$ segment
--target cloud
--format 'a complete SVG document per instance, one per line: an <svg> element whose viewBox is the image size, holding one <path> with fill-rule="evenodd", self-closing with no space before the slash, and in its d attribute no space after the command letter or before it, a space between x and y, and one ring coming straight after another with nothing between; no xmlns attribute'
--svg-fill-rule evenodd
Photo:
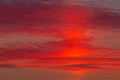
<svg viewBox="0 0 120 80"><path fill-rule="evenodd" d="M0 64L0 68L14 68L19 67L14 64Z"/></svg>
<svg viewBox="0 0 120 80"><path fill-rule="evenodd" d="M43 5L36 7L37 6L26 7L22 8L21 6L17 6L13 5L12 6L8 8L6 4L6 6L2 6L0 7L1 11L0 16L1 17L0 22L1 28L0 26L0 31L3 32L20 32L29 33L36 34L34 33L45 34L53 34L61 32L62 28L64 29L67 25L70 26L80 25L78 27L84 26L85 30L87 28L94 28L94 27L98 28L111 29L115 29L115 31L119 29L120 22L119 17L120 16L119 13L115 12L112 12L109 8L103 9L105 8L99 8L86 6L74 5ZM58 26L63 27L60 29L58 29ZM75 25L70 25L70 24L74 24ZM14 25L14 28L10 28L13 27ZM72 14L69 14L70 13ZM93 26L94 25L96 26ZM115 26L117 27L114 27Z"/></svg>
<svg viewBox="0 0 120 80"><path fill-rule="evenodd" d="M69 70L73 68L77 70L81 68L89 69L90 68L98 68L105 67L106 63L108 69L108 64L109 62L109 66L119 66L119 52L120 52L119 48L114 48L119 46L119 42L116 42L117 39L119 41L119 25L120 20L119 18L120 16L118 12L114 12L110 9L108 8L104 8L92 7L88 5L87 6L83 5L71 5L66 3L66 5L62 4L56 5L50 4L52 5L43 5L40 2L40 6L33 5L29 6L14 5L0 5L1 12L0 15L0 49L0 57L1 67L14 67L17 64L15 63L13 65L9 64L4 64L4 62L11 63L9 62L16 62L13 60L20 60L18 61L27 60L31 60L31 62L24 63L16 63L21 67L45 67L49 68L51 65L54 69L57 65L59 70L60 69L65 69L69 68ZM117 44L111 43L113 39L116 43ZM101 64L99 65L95 66L97 65L95 64ZM104 65L100 65L103 63ZM74 62L74 65L70 65L73 64ZM85 65L81 64L84 63ZM54 3L55 0L53 0ZM114 44L115 46L112 45Z"/></svg>

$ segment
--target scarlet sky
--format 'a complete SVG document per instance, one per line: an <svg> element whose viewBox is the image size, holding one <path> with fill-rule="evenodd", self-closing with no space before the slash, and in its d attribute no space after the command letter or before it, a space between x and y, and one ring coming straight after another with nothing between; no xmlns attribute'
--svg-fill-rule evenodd
<svg viewBox="0 0 120 80"><path fill-rule="evenodd" d="M43 70L43 69L48 70L56 70L66 72L76 73L86 70L99 70L103 69L108 70L120 70L120 15L119 8L111 7L113 8L101 6L91 5L92 2L87 4L83 1L81 1L81 5L79 0L72 1L74 0L67 1L69 0L62 1L64 0L59 1L57 0L43 0L45 1L39 0L29 0L31 1L23 0L24 1L17 0L13 1L13 0L6 1L8 0L1 0L0 3L0 67L3 68L12 68L25 67ZM78 80L76 79L68 79L71 80ZM87 80L92 80L90 79L84 79ZM116 80L120 79L120 78L117 78Z"/></svg>

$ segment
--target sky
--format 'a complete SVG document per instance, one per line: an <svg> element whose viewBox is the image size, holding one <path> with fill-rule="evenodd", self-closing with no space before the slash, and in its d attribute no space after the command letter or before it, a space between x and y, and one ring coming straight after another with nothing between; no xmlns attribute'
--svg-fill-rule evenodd
<svg viewBox="0 0 120 80"><path fill-rule="evenodd" d="M118 0L78 0L22 0L0 0L0 80L22 80L20 79L27 80L67 80L120 80L120 34L120 5L119 7L120 1Z"/></svg>

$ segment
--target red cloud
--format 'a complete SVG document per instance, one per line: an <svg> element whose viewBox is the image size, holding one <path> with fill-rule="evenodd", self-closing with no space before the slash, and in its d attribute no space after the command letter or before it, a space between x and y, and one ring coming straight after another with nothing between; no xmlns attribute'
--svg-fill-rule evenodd
<svg viewBox="0 0 120 80"><path fill-rule="evenodd" d="M119 25L120 20L118 19L119 15L115 16L111 15L111 13L103 9L93 8L88 6L68 5L52 5L30 6L23 6L25 7L14 5L0 5L1 12L0 15L0 30L1 34L0 38L1 42L0 49L0 57L1 67L5 66L6 67L15 67L12 65L8 65L3 63L9 63L13 62L16 66L26 67L24 66L31 67L38 67L53 66L54 69L57 65L59 69L67 69L67 68L71 69L71 66L76 68L76 66L78 70L81 66L75 65L70 65L72 63L78 64L79 63L86 63L87 66L82 66L82 69L83 68L101 68L101 64L96 66L94 63L101 63L105 64L104 61L112 64L112 67L115 63L119 65L119 59L114 61L110 60L108 55L112 54L112 58L113 57L113 53L118 53L120 50L103 48L101 47L95 47L89 43L94 43L94 38L91 38L88 33L86 36L86 32L92 29L96 30L101 28L110 30L114 29L116 30L120 27L106 27L109 25ZM47 42L46 39L39 40L43 37L52 37L52 40L49 38ZM19 35L23 36L19 38L14 36L19 36ZM83 58L82 60L80 59L77 60L77 58ZM97 26L101 24L105 26ZM21 63L15 62L17 61L21 61ZM89 63L94 65L93 66L89 65ZM101 59L95 59L96 57ZM24 62L23 60L27 61L29 62ZM91 60L87 58L92 58ZM42 60L44 59L49 59L47 60ZM58 65L62 65L64 66L58 66ZM65 64L68 64L68 65L64 65ZM53 60L48 60L51 59Z"/></svg>

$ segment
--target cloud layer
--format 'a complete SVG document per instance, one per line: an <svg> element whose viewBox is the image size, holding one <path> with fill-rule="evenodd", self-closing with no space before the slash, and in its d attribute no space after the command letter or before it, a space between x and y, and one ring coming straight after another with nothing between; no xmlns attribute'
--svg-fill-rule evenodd
<svg viewBox="0 0 120 80"><path fill-rule="evenodd" d="M0 67L6 67L4 68L13 67L28 67L45 68L49 69L66 70L78 70L78 71L86 69L111 69L116 68L118 69L120 65L120 37L120 16L119 12L112 12L112 10L108 8L102 8L90 6L80 5L62 4L62 0L60 4L58 4L53 1L55 3L53 4L46 4L47 2L43 1L45 2L40 1L43 3L39 3L39 7L38 5L34 5L30 6L26 5L23 6L9 3L4 3L3 1L0 5L0 11L1 9L0 18Z"/></svg>

